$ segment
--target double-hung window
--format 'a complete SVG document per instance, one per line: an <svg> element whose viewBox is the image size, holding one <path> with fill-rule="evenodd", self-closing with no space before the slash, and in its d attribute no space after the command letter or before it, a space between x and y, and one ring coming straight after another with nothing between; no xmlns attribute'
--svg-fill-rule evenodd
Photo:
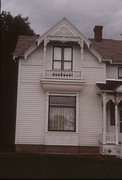
<svg viewBox="0 0 122 180"><path fill-rule="evenodd" d="M50 95L49 98L49 106L48 123L48 130L51 131L69 131L74 132L76 129L76 97L74 96L64 96Z"/></svg>
<svg viewBox="0 0 122 180"><path fill-rule="evenodd" d="M73 54L73 48L71 47L54 47L53 52L53 69L58 70L72 70Z"/></svg>

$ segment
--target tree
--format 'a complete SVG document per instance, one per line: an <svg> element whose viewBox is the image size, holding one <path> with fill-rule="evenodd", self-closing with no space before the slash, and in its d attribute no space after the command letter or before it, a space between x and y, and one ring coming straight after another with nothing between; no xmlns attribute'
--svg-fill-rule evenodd
<svg viewBox="0 0 122 180"><path fill-rule="evenodd" d="M19 35L35 35L34 31L30 28L30 24L28 20L28 17L24 18L20 15L18 15L14 17L8 12L3 11L0 15L0 29L1 35L0 33L1 45L0 49L1 59L1 68L0 66L1 74L1 108L1 116L0 131L1 151L8 151L13 150L15 129L16 110L16 106L17 86L17 82L18 66L18 62L13 62L12 57L12 52L14 51L17 40Z"/></svg>

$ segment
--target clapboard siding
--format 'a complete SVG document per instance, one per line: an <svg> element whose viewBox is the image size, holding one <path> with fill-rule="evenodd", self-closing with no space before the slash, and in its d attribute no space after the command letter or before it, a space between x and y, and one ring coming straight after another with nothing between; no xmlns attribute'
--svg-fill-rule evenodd
<svg viewBox="0 0 122 180"><path fill-rule="evenodd" d="M42 66L39 66L35 65L37 66L33 65L23 65L22 63L21 68L21 72L20 81L23 82L40 82L41 79L43 75L42 70L43 70Z"/></svg>
<svg viewBox="0 0 122 180"><path fill-rule="evenodd" d="M44 49L42 45L40 45L34 52L29 55L26 61L24 60L23 59L21 63L25 65L43 65L44 51Z"/></svg>
<svg viewBox="0 0 122 180"><path fill-rule="evenodd" d="M96 92L96 85L94 84L86 84L84 88L80 95L80 111L79 128L79 141L80 145L98 145L98 138L101 131L102 115L102 108L101 99L97 93Z"/></svg>
<svg viewBox="0 0 122 180"><path fill-rule="evenodd" d="M43 49L44 48L40 47L32 53L27 59L26 61L22 59L20 61L19 65L20 73L19 71L18 85L19 83L18 90L18 102L17 115L16 136L16 144L44 144L44 140L45 120L45 112L46 114L45 107L45 94L42 89L41 86L40 81L42 77L43 65Z"/></svg>
<svg viewBox="0 0 122 180"><path fill-rule="evenodd" d="M81 69L81 49L79 45L74 45L73 48L73 70L76 71L80 71Z"/></svg>
<svg viewBox="0 0 122 180"><path fill-rule="evenodd" d="M104 82L106 78L106 73L105 64L99 62L97 58L87 49L85 48L84 52L83 65L83 77L87 83L89 83Z"/></svg>
<svg viewBox="0 0 122 180"><path fill-rule="evenodd" d="M83 68L84 75L83 76L87 83L92 82L96 83L97 82L104 82L105 81L105 77L104 70L103 68L94 68L96 67L91 68L89 67L85 67L87 68Z"/></svg>
<svg viewBox="0 0 122 180"><path fill-rule="evenodd" d="M19 113L18 126L17 139L17 143L24 143L39 144L43 144L44 142L44 131L45 113L45 95L42 91L40 85L40 83L21 83L20 88L20 100Z"/></svg>
<svg viewBox="0 0 122 180"><path fill-rule="evenodd" d="M113 65L115 66L110 65L109 66L108 65L106 69L107 71L107 78L110 79L118 79L118 66Z"/></svg>

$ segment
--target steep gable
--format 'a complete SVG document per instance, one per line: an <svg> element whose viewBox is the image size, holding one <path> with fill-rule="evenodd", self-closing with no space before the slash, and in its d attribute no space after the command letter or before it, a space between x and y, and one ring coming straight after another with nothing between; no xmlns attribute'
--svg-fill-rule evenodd
<svg viewBox="0 0 122 180"><path fill-rule="evenodd" d="M73 25L65 18L64 18L55 25L48 31L41 36L37 39L38 44L40 44L44 39L49 37L51 36L58 37L56 36L65 37L70 37L74 38L73 37L78 39L82 41L87 44L88 48L89 47L91 43L89 39L88 39Z"/></svg>
<svg viewBox="0 0 122 180"><path fill-rule="evenodd" d="M19 36L15 50L13 53L16 59L16 56L26 56L24 55L28 52L27 57L29 53L30 53L39 46L39 44L45 40L48 40L48 38L54 38L55 40L59 38L61 40L72 41L73 39L77 41L75 42L81 41L88 46L89 50L97 57L102 59L100 60L110 60L115 63L122 63L122 41L118 40L104 39L100 42L97 42L93 39L88 39L73 25L65 18L64 18L60 21L49 30L41 36Z"/></svg>

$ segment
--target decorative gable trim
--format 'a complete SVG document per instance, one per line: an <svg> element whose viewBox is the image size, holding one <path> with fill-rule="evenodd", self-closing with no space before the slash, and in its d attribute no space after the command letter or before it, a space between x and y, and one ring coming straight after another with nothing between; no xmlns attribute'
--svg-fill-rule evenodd
<svg viewBox="0 0 122 180"><path fill-rule="evenodd" d="M69 28L66 24L64 24L62 25L52 33L51 32L51 36L67 36L76 37L76 34L70 29Z"/></svg>
<svg viewBox="0 0 122 180"><path fill-rule="evenodd" d="M64 18L55 25L48 31L42 35L42 36L37 39L38 46L45 38L46 38L53 35L53 36L57 35L56 36L58 35L59 36L59 30L60 32L61 30L62 35L61 34L60 36L64 36L64 37L71 36L80 38L83 42L84 41L87 46L90 47L91 41L86 38L80 31L65 18ZM63 34L66 34L64 35Z"/></svg>
<svg viewBox="0 0 122 180"><path fill-rule="evenodd" d="M27 59L28 55L30 55L40 44L40 43L44 41L44 46L48 46L47 45L50 41L54 41L69 42L76 42L81 46L81 50L85 44L91 52L98 58L99 62L103 61L102 60L102 56L91 46L92 42L88 39L73 25L65 18L64 18L61 20L55 25L45 33L41 36L37 37L37 39L35 39L35 43L27 50L23 54L19 54L13 53L13 58L14 60L19 57L24 57L25 61Z"/></svg>

